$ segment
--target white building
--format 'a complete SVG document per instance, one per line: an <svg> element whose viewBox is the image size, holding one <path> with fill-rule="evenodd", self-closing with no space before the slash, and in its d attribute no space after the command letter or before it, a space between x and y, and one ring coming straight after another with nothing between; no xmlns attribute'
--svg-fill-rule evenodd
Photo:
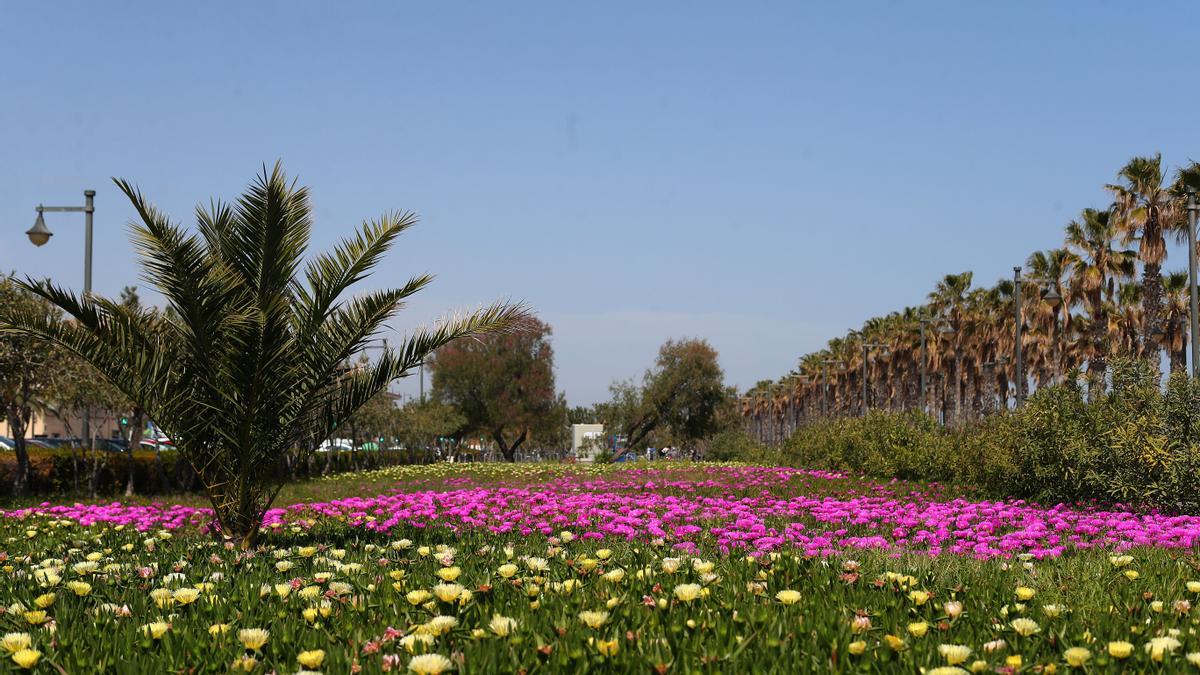
<svg viewBox="0 0 1200 675"><path fill-rule="evenodd" d="M572 424L572 452L579 461L594 461L595 455L605 448L605 439L604 426L600 424Z"/></svg>

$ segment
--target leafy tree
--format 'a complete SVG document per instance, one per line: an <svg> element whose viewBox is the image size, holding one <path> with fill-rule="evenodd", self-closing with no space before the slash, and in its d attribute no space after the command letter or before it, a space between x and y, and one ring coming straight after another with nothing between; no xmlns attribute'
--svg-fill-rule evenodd
<svg viewBox="0 0 1200 675"><path fill-rule="evenodd" d="M461 432L487 434L494 440L504 457L514 462L516 452L532 435L543 442L553 436L556 427L565 420L556 397L553 367L553 352L550 342L551 326L531 317L511 332L487 336L479 340L456 342L439 349L427 364L432 369L432 394L434 399L454 405L467 420Z"/></svg>
<svg viewBox="0 0 1200 675"><path fill-rule="evenodd" d="M424 401L412 400L397 410L397 436L414 460L418 459L417 454L419 450L421 459L425 459L427 450L435 444L439 438L451 437L467 424L467 419L454 406L435 400L428 399Z"/></svg>
<svg viewBox="0 0 1200 675"><path fill-rule="evenodd" d="M16 464L12 489L15 497L23 496L28 490L30 467L25 437L35 411L41 409L54 388L62 352L28 335L11 333L0 333L0 405L3 409L9 432L14 441ZM59 311L48 302L30 293L10 276L0 275L0 308L34 318L45 325L57 325L61 320Z"/></svg>
<svg viewBox="0 0 1200 675"><path fill-rule="evenodd" d="M732 417L733 390L724 385L724 374L718 362L718 354L707 341L700 339L667 340L660 349L654 367L646 372L640 389L631 382L615 383L612 388L613 398L605 408L606 422L620 429L627 437L627 448L636 449L654 432L661 431L675 444L688 446L717 432L724 421Z"/></svg>
<svg viewBox="0 0 1200 675"><path fill-rule="evenodd" d="M264 516L287 476L283 463L288 451L328 437L357 410L394 380L416 368L429 353L459 338L507 329L527 314L522 307L501 303L414 333L366 367L349 371L340 367L372 340L405 300L432 281L429 275L414 276L402 288L376 291L345 300L340 296L369 273L399 235L417 221L411 213L391 212L369 223L329 252L303 262L312 226L308 190L287 179L279 163L262 173L234 204L216 202L197 209L198 233L190 233L167 219L128 182L116 181L141 218L131 227L146 279L165 297L176 316L155 326L152 314L100 296L79 297L46 281L21 283L26 289L64 310L75 322L59 322L31 308L0 306L0 332L48 339L91 363L173 437L176 447L200 477L222 532L245 548L254 547Z"/></svg>

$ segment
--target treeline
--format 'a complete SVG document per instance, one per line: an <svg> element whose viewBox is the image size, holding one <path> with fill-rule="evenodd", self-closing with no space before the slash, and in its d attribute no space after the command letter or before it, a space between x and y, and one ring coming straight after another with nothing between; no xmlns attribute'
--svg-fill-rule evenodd
<svg viewBox="0 0 1200 675"><path fill-rule="evenodd" d="M762 442L781 443L800 427L822 418L860 415L869 410L924 410L941 422L957 426L1015 406L1023 393L1065 381L1066 374L1077 368L1084 373L1083 394L1095 401L1107 387L1104 375L1111 358L1130 355L1157 364L1165 355L1171 373L1185 369L1189 331L1189 285L1186 271L1164 272L1169 240L1188 241L1188 194L1200 187L1200 165L1192 162L1171 172L1163 167L1161 156L1133 158L1117 172L1117 181L1106 187L1113 201L1099 208L1087 208L1066 225L1062 246L1032 253L1012 279L1002 279L989 286L976 286L972 272L947 275L938 283L925 304L867 320L860 329L830 340L825 348L800 357L797 368L775 381L762 381L741 398L741 411L747 432ZM1019 309L1021 362L1016 361Z"/></svg>

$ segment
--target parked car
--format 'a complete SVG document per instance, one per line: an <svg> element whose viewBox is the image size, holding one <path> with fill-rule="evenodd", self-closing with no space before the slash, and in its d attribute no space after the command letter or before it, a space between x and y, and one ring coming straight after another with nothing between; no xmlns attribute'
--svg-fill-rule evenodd
<svg viewBox="0 0 1200 675"><path fill-rule="evenodd" d="M351 452L355 450L353 443L351 439L341 438L329 439L325 441L317 448L317 452L343 451L347 452Z"/></svg>
<svg viewBox="0 0 1200 675"><path fill-rule="evenodd" d="M0 450L14 450L14 443L12 439L4 436L0 436Z"/></svg>
<svg viewBox="0 0 1200 675"><path fill-rule="evenodd" d="M57 446L51 445L48 441L53 439L39 438L34 438L30 439L26 439L26 446L46 449L50 449Z"/></svg>

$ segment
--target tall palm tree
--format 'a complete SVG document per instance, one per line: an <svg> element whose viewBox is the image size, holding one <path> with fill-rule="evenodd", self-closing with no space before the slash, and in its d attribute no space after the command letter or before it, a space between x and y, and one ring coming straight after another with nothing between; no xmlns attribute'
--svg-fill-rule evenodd
<svg viewBox="0 0 1200 675"><path fill-rule="evenodd" d="M1178 201L1164 181L1160 153L1152 157L1133 157L1118 173L1121 183L1105 186L1115 196L1114 209L1118 218L1124 244L1138 242L1138 259L1143 266L1142 295L1142 317L1144 322L1139 337L1142 353L1151 357L1158 349L1154 336L1163 333L1163 294L1161 268L1167 256L1164 232L1174 228L1179 219Z"/></svg>
<svg viewBox="0 0 1200 675"><path fill-rule="evenodd" d="M1130 278L1135 270L1135 254L1131 251L1114 247L1115 241L1120 234L1111 212L1088 208L1082 211L1079 218L1070 222L1066 227L1065 244L1068 254L1064 262L1068 269L1068 293L1064 294L1068 306L1082 306L1086 313L1081 328L1085 326L1088 369L1088 378L1092 385L1089 389L1089 397L1093 398L1103 386L1109 352L1107 311L1114 301L1117 286L1122 280Z"/></svg>
<svg viewBox="0 0 1200 675"><path fill-rule="evenodd" d="M954 360L953 372L948 382L948 389L952 397L954 419L956 423L962 420L963 401L962 390L964 349L968 336L966 332L967 295L971 286L973 273L969 271L958 274L946 275L937 285L929 297L931 308L954 328L955 332L947 338L952 345Z"/></svg>
<svg viewBox="0 0 1200 675"><path fill-rule="evenodd" d="M27 289L62 309L73 321L51 321L35 313L0 309L0 330L40 337L74 353L93 366L173 437L179 450L200 476L222 532L246 548L254 546L263 517L283 483L282 459L294 448L313 448L391 382L415 368L435 349L456 339L511 328L528 315L521 306L501 303L418 330L359 370L341 367L373 339L409 297L432 281L429 275L414 276L402 288L376 291L343 300L342 294L371 271L399 234L417 222L411 213L393 212L363 225L360 231L327 253L303 262L312 226L308 190L289 181L278 163L261 174L234 204L215 203L197 211L197 233L187 232L149 204L131 183L116 180L141 219L131 227L146 279L165 297L176 317L154 332L149 312L96 296L79 297L46 281L23 283Z"/></svg>
<svg viewBox="0 0 1200 675"><path fill-rule="evenodd" d="M1171 372L1181 372L1186 370L1186 363L1189 337L1190 301L1187 271L1176 271L1163 277L1165 308L1164 315L1165 332L1162 344L1169 356L1169 367Z"/></svg>
<svg viewBox="0 0 1200 675"><path fill-rule="evenodd" d="M1051 376L1053 382L1062 378L1062 337L1071 328L1069 324L1070 315L1068 303L1065 299L1067 292L1066 278L1071 257L1065 247L1032 253L1027 260L1030 275L1047 283L1047 294L1052 289L1061 301L1056 305L1046 301L1043 293L1030 294L1029 315L1032 327L1031 336L1039 341L1037 351L1048 367L1044 368Z"/></svg>

